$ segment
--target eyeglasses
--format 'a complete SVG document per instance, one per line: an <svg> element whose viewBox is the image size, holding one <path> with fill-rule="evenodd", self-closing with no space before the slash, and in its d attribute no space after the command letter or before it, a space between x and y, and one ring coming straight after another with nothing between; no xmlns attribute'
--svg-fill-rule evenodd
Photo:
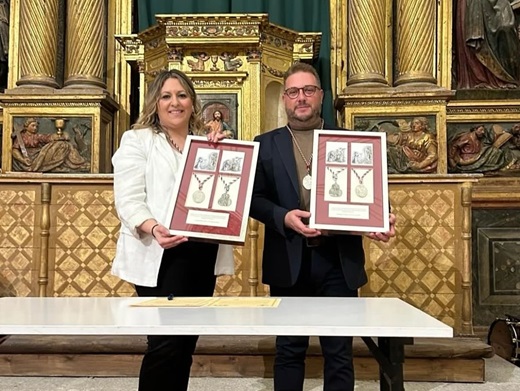
<svg viewBox="0 0 520 391"><path fill-rule="evenodd" d="M292 87L288 88L283 93L291 99L295 99L299 96L300 92L300 90L302 90L305 96L309 97L313 96L316 92L316 91L321 90L321 88L317 86L311 85L307 85L305 86L300 88L296 87Z"/></svg>

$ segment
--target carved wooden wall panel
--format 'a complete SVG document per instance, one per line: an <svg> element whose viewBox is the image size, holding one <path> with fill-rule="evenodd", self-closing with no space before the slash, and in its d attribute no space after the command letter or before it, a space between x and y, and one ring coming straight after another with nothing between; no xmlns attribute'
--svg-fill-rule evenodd
<svg viewBox="0 0 520 391"><path fill-rule="evenodd" d="M14 185L9 187L0 186L0 296L29 296L36 288L35 270L38 258L39 237L38 222L40 216L38 207L41 197L40 185Z"/></svg>
<svg viewBox="0 0 520 391"><path fill-rule="evenodd" d="M412 186L407 183L392 185L390 197L393 212L397 215L396 237L387 243L365 241L367 257L367 270L370 282L361 289L361 296L380 296L399 297L449 325L455 328L456 332L468 332L472 329L463 315L472 309L467 307L465 296L470 294L466 285L470 283L470 277L466 272L469 261L469 254L465 254L469 234L465 222L461 183L430 183Z"/></svg>
<svg viewBox="0 0 520 391"><path fill-rule="evenodd" d="M17 183L21 179L0 178L0 290L0 296L131 296L136 293L132 285L111 275L110 270L119 231L119 221L114 205L111 175L102 176L55 178L47 182L40 183L36 181L29 186ZM249 296L256 287L257 281L251 281L251 262L256 261L256 255L252 256L251 246L249 240L244 247L234 247L236 273L232 276L219 276L215 294ZM262 286L258 294L263 295L265 291Z"/></svg>
<svg viewBox="0 0 520 391"><path fill-rule="evenodd" d="M119 229L119 221L113 203L113 195L111 183L97 186L72 185L68 186L57 185L53 187L51 198L51 223L50 260L49 268L51 279L50 288L48 292L48 296L124 296L133 292L133 288L110 275L111 262L115 254L116 243Z"/></svg>

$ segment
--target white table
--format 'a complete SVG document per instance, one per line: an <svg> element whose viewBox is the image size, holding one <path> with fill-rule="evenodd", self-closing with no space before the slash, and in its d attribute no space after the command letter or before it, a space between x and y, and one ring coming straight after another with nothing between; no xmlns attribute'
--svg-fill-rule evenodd
<svg viewBox="0 0 520 391"><path fill-rule="evenodd" d="M190 308L168 307L131 307L132 303L148 300L150 298L50 298L0 298L0 334L51 335L266 335L354 336L362 338L380 365L380 389L386 391L404 391L403 380L404 344L413 344L413 337L453 337L452 328L414 307L397 298L282 298L277 308L259 307L208 307ZM377 345L374 341L372 337L377 337Z"/></svg>

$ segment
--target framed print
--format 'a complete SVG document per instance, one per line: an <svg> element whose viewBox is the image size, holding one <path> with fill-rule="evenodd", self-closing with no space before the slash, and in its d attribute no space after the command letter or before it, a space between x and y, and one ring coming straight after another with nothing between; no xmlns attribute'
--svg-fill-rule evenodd
<svg viewBox="0 0 520 391"><path fill-rule="evenodd" d="M169 229L171 233L177 235L183 235L200 240L239 245L245 244L245 239L258 152L258 143L252 141L222 140L217 143L211 143L205 137L195 136L188 136L186 141L184 157L181 168L182 176L175 186L170 212L171 220Z"/></svg>
<svg viewBox="0 0 520 391"><path fill-rule="evenodd" d="M323 230L336 231L385 232L389 230L389 222L388 181L386 151L386 132L364 132L333 130L316 130L314 134L312 172L310 227Z"/></svg>

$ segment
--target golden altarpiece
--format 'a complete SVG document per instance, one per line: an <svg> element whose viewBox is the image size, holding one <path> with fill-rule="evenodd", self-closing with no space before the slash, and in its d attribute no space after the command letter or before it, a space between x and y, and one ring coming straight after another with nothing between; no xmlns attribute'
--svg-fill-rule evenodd
<svg viewBox="0 0 520 391"><path fill-rule="evenodd" d="M266 14L230 15L156 15L157 24L137 34L129 34L130 15L126 14L107 24L109 32L106 48L102 41L107 33L102 26L108 15L130 7L130 0L108 1L108 9L96 2L72 2L72 15L84 15L73 20L70 7L65 24L67 40L63 53L58 52L59 29L52 21L60 20L59 0L44 3L34 1L13 3L12 46L14 72L10 74L8 89L0 96L4 121L1 187L3 215L0 219L3 232L0 281L1 296L105 296L134 294L134 287L110 275L111 260L114 256L119 224L113 201L110 159L121 135L130 125L130 84L132 68L137 70L140 95L136 102L142 104L147 84L162 69L181 69L192 78L207 115L218 109L233 127L237 138L250 140L264 129L274 128L285 122L279 99L283 91L282 74L295 61L314 61L319 51L322 33L300 33L270 23ZM237 276L219 278L217 294L244 295L266 294L258 276L257 240L262 231L257 222L251 221L247 244L235 249ZM43 146L35 158L24 160L31 151L31 140L22 135L30 133L43 134L48 145L61 144L61 148ZM48 15L37 28L26 29L31 15Z"/></svg>
<svg viewBox="0 0 520 391"><path fill-rule="evenodd" d="M283 71L294 61L312 61L319 55L321 33L299 33L270 23L267 15L156 15L157 24L137 34L131 34L131 0L68 1L66 17L60 0L12 0L11 7L8 89L0 97L3 127L0 185L0 236L0 295L35 296L104 296L133 294L133 288L109 274L119 226L113 202L110 158L122 133L130 127L131 81L138 82L141 101L148 81L161 69L182 69L192 78L208 112L219 108L235 129L238 138L250 140L256 135L286 122L280 102ZM514 177L486 178L479 175L450 172L447 148L449 126L492 121L499 123L520 122L520 105L514 99L455 99L452 78L453 3L447 0L377 0L351 1L331 0L331 71L339 125L360 130L384 130L394 134L396 151L390 186L392 209L398 216L397 237L386 244L366 243L369 283L361 291L361 295L399 296L455 328L456 334L473 335L472 300L472 210L475 206L520 207L520 185ZM263 228L251 220L246 246L235 249L237 275L219 279L217 294L266 294L258 276ZM402 165L401 133L409 133L412 127L422 127L422 133L430 133L430 152L436 159L421 166ZM61 145L58 162L42 157L35 166L24 151L22 134L32 127ZM132 79L132 69L137 70L139 80Z"/></svg>

